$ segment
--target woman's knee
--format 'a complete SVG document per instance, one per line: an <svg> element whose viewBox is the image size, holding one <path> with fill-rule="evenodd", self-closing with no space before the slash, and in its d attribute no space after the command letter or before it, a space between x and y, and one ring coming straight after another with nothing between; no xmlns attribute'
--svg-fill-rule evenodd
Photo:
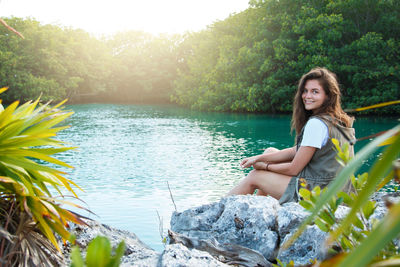
<svg viewBox="0 0 400 267"><path fill-rule="evenodd" d="M273 147L269 147L266 149L265 150L263 154L265 154L279 151L279 149Z"/></svg>
<svg viewBox="0 0 400 267"><path fill-rule="evenodd" d="M265 171L255 170L251 170L245 179L247 180L246 182L250 185L254 187L258 187L260 180L260 175L265 175Z"/></svg>

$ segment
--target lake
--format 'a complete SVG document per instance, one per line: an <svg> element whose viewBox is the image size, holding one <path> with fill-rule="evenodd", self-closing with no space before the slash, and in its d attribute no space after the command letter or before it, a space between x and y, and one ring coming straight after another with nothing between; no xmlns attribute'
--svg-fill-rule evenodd
<svg viewBox="0 0 400 267"><path fill-rule="evenodd" d="M145 243L159 252L163 249L160 232L166 232L169 226L170 217L176 206L178 211L219 200L249 171L240 168L239 163L242 158L261 153L266 148L272 146L280 149L292 146L294 142L294 136L290 135L290 115L233 114L197 112L172 106L120 105L106 104L85 104L66 107L76 113L66 121L73 127L59 133L60 139L80 148L60 154L59 158L75 167L67 176L85 190L76 192L85 203L78 202L96 214L80 213L113 227L133 232ZM358 118L355 123L357 138L388 129L396 125L396 118ZM355 150L359 150L367 141L356 143ZM370 165L373 159L368 159L366 166Z"/></svg>

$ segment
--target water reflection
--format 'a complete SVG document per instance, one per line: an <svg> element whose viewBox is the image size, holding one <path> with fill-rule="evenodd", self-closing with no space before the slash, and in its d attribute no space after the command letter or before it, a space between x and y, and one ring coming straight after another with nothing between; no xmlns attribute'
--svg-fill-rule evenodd
<svg viewBox="0 0 400 267"><path fill-rule="evenodd" d="M99 217L95 217L89 214L84 214L109 225L136 233L143 242L160 251L162 246L159 230L158 212L166 229L174 208L167 185L169 183L177 208L181 211L188 208L218 200L222 196L247 173L238 166L241 158L259 153L269 146L284 148L293 145L294 137L290 135L290 116L273 116L246 114L203 113L190 111L180 108L165 106L105 105L93 104L68 106L76 112L67 122L73 126L60 134L60 138L80 147L78 150L61 154L60 158L76 168L70 172L70 178L86 191L78 194ZM361 120L357 122L363 130L357 129L363 136L374 130L369 121ZM392 123L385 121L380 127L387 129Z"/></svg>

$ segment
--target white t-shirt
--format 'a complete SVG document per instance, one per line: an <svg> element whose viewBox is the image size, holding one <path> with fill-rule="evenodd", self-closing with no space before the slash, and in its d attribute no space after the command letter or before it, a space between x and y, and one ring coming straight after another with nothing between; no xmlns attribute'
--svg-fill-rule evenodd
<svg viewBox="0 0 400 267"><path fill-rule="evenodd" d="M302 141L300 146L307 146L314 147L319 149L326 144L329 137L328 127L327 126L324 122L319 119L315 118L311 118L311 119L307 121L304 131Z"/></svg>

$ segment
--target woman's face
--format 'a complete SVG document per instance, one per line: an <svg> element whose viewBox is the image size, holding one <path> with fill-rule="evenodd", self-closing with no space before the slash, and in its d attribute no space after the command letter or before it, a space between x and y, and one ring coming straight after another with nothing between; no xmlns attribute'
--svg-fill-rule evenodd
<svg viewBox="0 0 400 267"><path fill-rule="evenodd" d="M318 80L308 80L305 85L302 95L302 99L306 110L309 110L313 112L322 106L325 101L327 97L327 96L324 90L321 85L320 85Z"/></svg>

